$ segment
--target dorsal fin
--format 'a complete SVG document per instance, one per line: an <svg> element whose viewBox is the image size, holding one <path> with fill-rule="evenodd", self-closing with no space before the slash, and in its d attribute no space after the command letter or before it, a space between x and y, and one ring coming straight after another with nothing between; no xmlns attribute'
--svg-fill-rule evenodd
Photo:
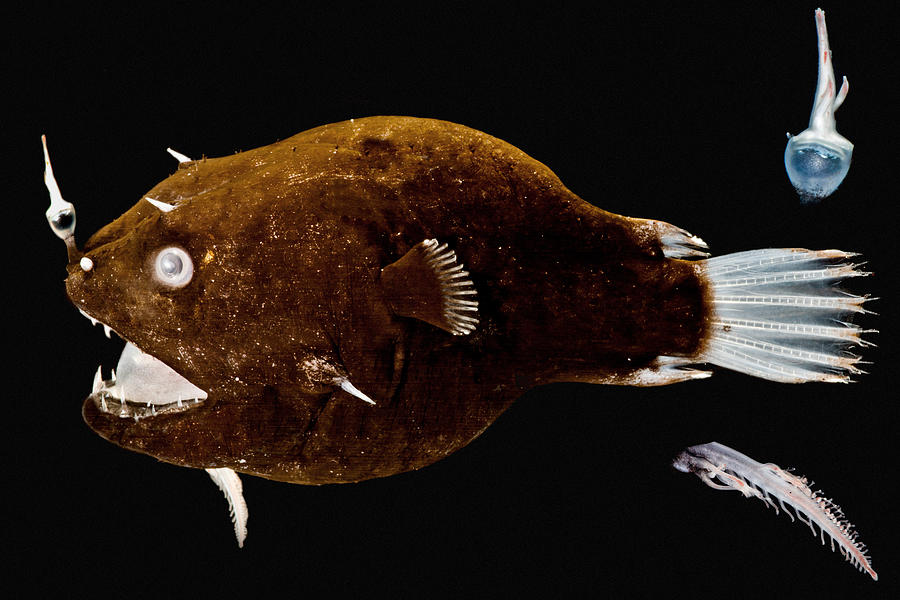
<svg viewBox="0 0 900 600"><path fill-rule="evenodd" d="M416 318L456 335L470 334L478 324L477 311L477 293L462 264L458 264L455 252L448 249L447 244L440 244L434 239L427 239L413 247L397 261L382 269L381 281L385 295L394 313L401 316Z"/></svg>

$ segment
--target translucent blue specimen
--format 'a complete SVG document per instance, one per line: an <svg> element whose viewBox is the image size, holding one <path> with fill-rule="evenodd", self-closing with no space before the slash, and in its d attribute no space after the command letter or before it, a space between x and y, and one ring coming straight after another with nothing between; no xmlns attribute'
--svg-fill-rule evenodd
<svg viewBox="0 0 900 600"><path fill-rule="evenodd" d="M824 11L818 8L815 12L818 41L818 78L813 107L808 128L796 136L788 135L789 140L785 150L784 161L788 177L804 201L818 201L834 192L843 180L849 170L854 145L837 132L834 114L846 97L849 90L847 78L843 77L842 86L837 91L826 27Z"/></svg>

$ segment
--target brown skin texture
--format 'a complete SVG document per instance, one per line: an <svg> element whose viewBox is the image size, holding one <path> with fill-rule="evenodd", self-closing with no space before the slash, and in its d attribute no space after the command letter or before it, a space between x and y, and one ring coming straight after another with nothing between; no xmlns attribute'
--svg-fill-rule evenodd
<svg viewBox="0 0 900 600"><path fill-rule="evenodd" d="M448 122L404 117L374 117L318 127L266 147L226 157L188 162L145 195L178 207L165 214L144 200L90 238L83 251L95 264L89 273L70 263L66 287L72 302L209 393L206 404L183 413L132 420L100 412L92 396L84 402L84 419L98 434L119 445L179 465L201 468L223 467L276 480L314 484L358 481L421 468L463 447L487 428L526 388L554 381L634 382L632 375L661 355L697 356L706 332L705 285L696 263L664 258L652 221L625 218L593 207L570 192L548 168L507 143L480 132ZM478 329L468 336L454 336L430 324L394 313L379 274L422 240L432 238L447 244L464 264L479 294ZM177 290L164 288L151 277L154 252L178 244L192 257L195 273L189 285ZM334 376L344 376L378 403L374 407L334 386Z"/></svg>

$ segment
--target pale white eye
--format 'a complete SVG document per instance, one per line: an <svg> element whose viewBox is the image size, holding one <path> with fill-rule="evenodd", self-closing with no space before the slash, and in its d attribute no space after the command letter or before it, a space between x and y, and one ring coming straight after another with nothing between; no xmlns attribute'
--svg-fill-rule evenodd
<svg viewBox="0 0 900 600"><path fill-rule="evenodd" d="M169 287L178 288L185 286L189 283L193 275L193 264L189 255L180 247L173 246L162 249L157 254L154 263L154 274L157 281Z"/></svg>

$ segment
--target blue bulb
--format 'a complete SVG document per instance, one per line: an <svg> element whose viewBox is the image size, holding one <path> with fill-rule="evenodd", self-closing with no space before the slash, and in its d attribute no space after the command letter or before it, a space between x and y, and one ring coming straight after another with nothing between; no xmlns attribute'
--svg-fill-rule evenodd
<svg viewBox="0 0 900 600"><path fill-rule="evenodd" d="M789 179L803 199L807 201L817 201L832 194L843 181L849 170L851 159L851 154L838 149L829 148L821 144L811 144L793 143L793 139L788 143L784 156L785 166Z"/></svg>

